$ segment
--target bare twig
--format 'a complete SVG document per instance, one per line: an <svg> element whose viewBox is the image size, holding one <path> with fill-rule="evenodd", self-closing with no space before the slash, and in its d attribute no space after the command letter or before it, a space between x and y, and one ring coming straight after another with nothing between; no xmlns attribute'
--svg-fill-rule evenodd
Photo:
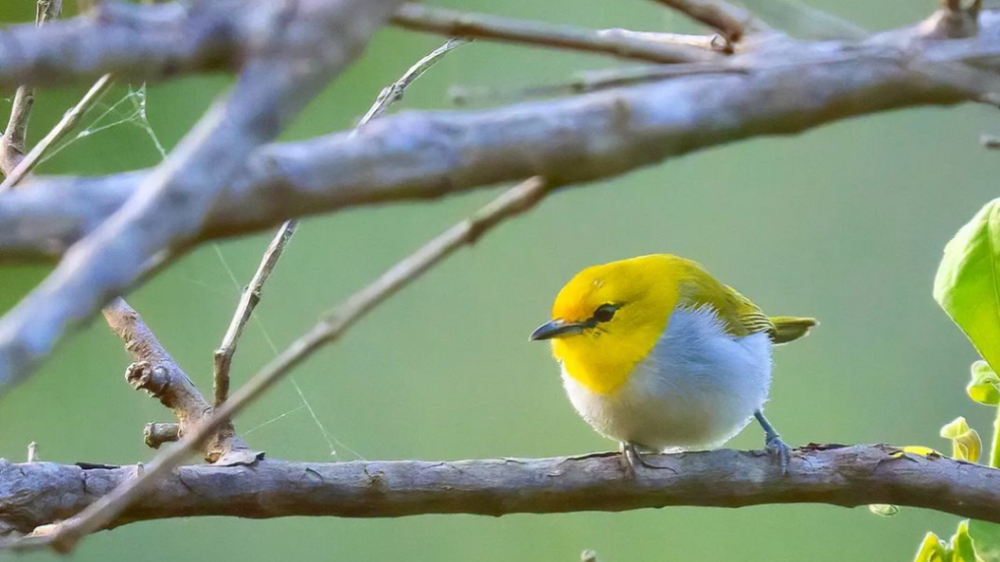
<svg viewBox="0 0 1000 562"><path fill-rule="evenodd" d="M214 353L214 404L216 408L226 400L230 385L229 374L233 357L240 337L256 306L259 302L264 284L276 265L285 247L293 235L298 223L295 218L283 223L265 251L261 262L250 283L243 292L233 318L220 346ZM401 100L406 89L417 79L445 55L452 50L471 41L463 38L453 38L421 59L407 70L400 79L382 90L374 103L361 119L354 131L354 134L367 123L383 114L391 105Z"/></svg>
<svg viewBox="0 0 1000 562"><path fill-rule="evenodd" d="M27 451L27 463L39 462L40 460L38 453L38 447L37 442L33 441L28 444Z"/></svg>
<svg viewBox="0 0 1000 562"><path fill-rule="evenodd" d="M405 91L413 81L417 79L446 54L454 49L471 41L472 39L461 37L451 39L421 59L407 70L400 79L383 89L379 94L375 102L360 120L358 128L380 116L393 104L402 100Z"/></svg>
<svg viewBox="0 0 1000 562"><path fill-rule="evenodd" d="M717 30L729 40L734 42L739 41L746 32L766 30L766 26L746 11L723 0L654 0L660 3L683 13L691 18Z"/></svg>
<svg viewBox="0 0 1000 562"><path fill-rule="evenodd" d="M40 161L43 155L67 134L75 128L81 118L94 104L98 102L106 90L112 85L113 81L110 74L106 74L97 80L80 101L64 114L63 118L49 132L11 171L0 185L0 193L11 189L21 181Z"/></svg>
<svg viewBox="0 0 1000 562"><path fill-rule="evenodd" d="M220 98L153 174L146 178L129 201L85 238L74 245L57 268L38 287L0 320L0 381L6 384L18 382L35 368L37 360L56 344L64 330L86 320L111 298L124 292L144 274L149 261L164 253L177 254L192 227L202 222L224 186L235 180L246 165L247 156L262 143L272 140L293 116L361 51L367 39L401 0L346 0L332 3L324 0L301 0L276 10L271 3L254 4L270 11L260 14L270 21L266 34L259 37L257 56L246 63L231 93ZM48 326L45 337L26 341L24 327L37 323L40 316ZM122 244L122 239L133 238L137 230L143 233L134 243Z"/></svg>
<svg viewBox="0 0 1000 562"><path fill-rule="evenodd" d="M6 175L15 168L24 156L26 149L26 136L31 110L34 103L35 91L33 87L22 85L17 88L13 101L10 118L2 136L0 136L0 170ZM39 27L49 20L57 17L61 11L62 0L37 0L36 7L35 26Z"/></svg>
<svg viewBox="0 0 1000 562"><path fill-rule="evenodd" d="M184 434L203 421L211 411L211 407L187 375L168 353L142 319L140 315L121 298L116 298L104 308L103 312L108 324L124 343L134 362L126 371L126 380L137 390L145 391L173 411L179 423L178 432ZM249 463L259 457L260 453L249 450L245 442L237 436L231 423L227 423L220 426L211 439L202 442L202 453L206 461L228 464Z"/></svg>
<svg viewBox="0 0 1000 562"><path fill-rule="evenodd" d="M721 450L654 457L653 462L675 470L647 469L634 476L624 474L618 456L613 453L545 459L491 459L445 462L410 461L309 463L263 460L250 467L185 466L157 481L153 489L108 523L105 528L141 521L180 517L213 516L268 518L289 516L382 517L461 513L494 516L518 513L612 512L673 506L709 506L733 508L766 504L811 503L850 507L886 503L928 509L1000 523L1000 470L944 458L904 455L891 446L849 446L795 449L787 474L782 474L762 451ZM41 525L68 518L99 499L103 491L135 480L136 466L84 470L76 466L47 463L15 464L0 460L0 533L28 533Z"/></svg>
<svg viewBox="0 0 1000 562"><path fill-rule="evenodd" d="M984 148L995 150L1000 149L1000 137L985 134L981 136L980 141Z"/></svg>
<svg viewBox="0 0 1000 562"><path fill-rule="evenodd" d="M158 449L165 443L174 442L180 439L180 424L174 423L159 423L153 422L146 425L143 432L144 438L144 442L149 448Z"/></svg>
<svg viewBox="0 0 1000 562"><path fill-rule="evenodd" d="M179 465L221 426L248 406L318 348L337 339L365 314L463 245L473 243L485 232L497 224L530 208L549 192L543 180L534 178L509 190L468 219L453 227L386 272L369 285L353 295L261 370L208 417L177 442L172 444L161 453L135 478L124 482L89 506L78 515L60 524L56 531L37 540L30 540L9 546L13 549L52 546L62 551L70 548L84 536L105 527L133 502L153 487L157 481Z"/></svg>
<svg viewBox="0 0 1000 562"><path fill-rule="evenodd" d="M392 23L403 28L452 36L480 38L614 55L618 57L664 63L689 62L700 62L712 60L720 55L708 50L687 45L641 39L621 34L603 34L597 31L566 26L506 18L498 16L460 12L407 3L391 19Z"/></svg>
<svg viewBox="0 0 1000 562"><path fill-rule="evenodd" d="M235 353L239 339L257 304L260 300L263 286L280 258L285 246L294 233L298 221L293 219L285 222L271 241L265 251L262 260L249 284L242 293L234 315L219 347L214 351L214 407L217 408L227 399L230 385L230 378L229 374L233 357Z"/></svg>

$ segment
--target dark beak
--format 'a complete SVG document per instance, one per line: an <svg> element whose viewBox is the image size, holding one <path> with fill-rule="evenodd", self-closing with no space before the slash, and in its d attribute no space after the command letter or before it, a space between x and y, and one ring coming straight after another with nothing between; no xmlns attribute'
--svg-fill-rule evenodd
<svg viewBox="0 0 1000 562"><path fill-rule="evenodd" d="M528 337L532 341L544 340L581 333L585 329L585 325L581 323L567 322L560 319L555 319L540 326Z"/></svg>

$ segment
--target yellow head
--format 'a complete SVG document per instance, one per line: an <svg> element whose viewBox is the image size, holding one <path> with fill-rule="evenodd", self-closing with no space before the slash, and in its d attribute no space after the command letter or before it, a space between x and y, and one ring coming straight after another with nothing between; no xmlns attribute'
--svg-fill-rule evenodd
<svg viewBox="0 0 1000 562"><path fill-rule="evenodd" d="M539 327L531 336L532 340L551 339L554 356L572 377L595 393L610 394L625 382L636 364L647 356L665 329L669 316L678 302L678 285L692 262L673 256L660 254L629 259L591 267L580 272L560 291L553 305L551 321Z"/></svg>

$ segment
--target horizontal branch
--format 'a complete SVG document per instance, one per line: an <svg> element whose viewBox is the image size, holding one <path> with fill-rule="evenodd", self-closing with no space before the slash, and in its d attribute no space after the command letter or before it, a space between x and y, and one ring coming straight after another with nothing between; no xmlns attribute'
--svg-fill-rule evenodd
<svg viewBox="0 0 1000 562"><path fill-rule="evenodd" d="M267 229L289 218L329 212L353 206L436 197L541 174L557 186L599 180L697 150L756 136L792 134L851 117L910 106L961 103L972 98L966 90L928 75L928 69L965 68L954 61L972 62L985 70L1000 68L1000 14L984 11L979 34L974 38L943 41L915 41L913 27L884 33L865 44L807 43L773 44L764 52L729 57L734 72L726 73L722 62L715 73L668 77L662 81L595 92L579 96L478 111L409 112L380 119L355 135L347 131L303 142L272 144L257 150L241 179L228 187L191 243ZM32 181L33 188L0 196L0 261L47 260L62 253L68 245L99 224L123 202L148 172L133 172L99 178L45 178Z"/></svg>
<svg viewBox="0 0 1000 562"><path fill-rule="evenodd" d="M498 516L507 514L594 511L620 511L671 506L741 507L764 504L821 503L848 507L884 503L923 508L1000 523L1000 470L943 458L906 455L889 446L813 447L794 452L787 476L783 476L765 453L729 450L651 457L651 462L670 469L641 469L636 477L626 474L616 454L598 454L572 458L475 460L451 462L392 461L386 462L300 463L265 460L250 466L184 466L160 481L107 526L113 527L139 521L179 517L214 516L265 518L292 516L380 517L459 513ZM46 463L13 464L0 460L0 534L29 533L39 526L70 517L135 474L137 467L92 468Z"/></svg>
<svg viewBox="0 0 1000 562"><path fill-rule="evenodd" d="M173 3L142 5L120 2L101 2L85 15L66 20L49 22L40 30L27 23L0 30L0 90L10 90L20 84L41 85L63 85L98 79L108 72L127 80L159 80L180 74L237 69L245 59L255 33L263 32L270 18L258 16L274 11L261 4L239 0L202 1L193 4Z"/></svg>
<svg viewBox="0 0 1000 562"><path fill-rule="evenodd" d="M404 4L393 16L390 21L398 27L417 31L432 32L442 35L481 38L569 49L586 52L610 54L622 58L664 63L709 61L719 59L719 54L710 49L688 44L669 42L666 35L660 41L611 30L596 31L568 26L513 19L490 15L460 12L414 4Z"/></svg>

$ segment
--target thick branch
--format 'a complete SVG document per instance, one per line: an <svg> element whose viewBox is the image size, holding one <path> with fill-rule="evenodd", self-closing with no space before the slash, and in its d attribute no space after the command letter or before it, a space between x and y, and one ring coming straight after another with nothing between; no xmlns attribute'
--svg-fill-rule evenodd
<svg viewBox="0 0 1000 562"><path fill-rule="evenodd" d="M738 507L783 503L822 503L850 507L882 502L929 509L1000 523L1000 470L946 459L901 454L886 445L797 450L793 455L788 475L783 476L765 453L728 450L654 457L653 462L674 470L646 469L633 478L625 474L618 455L604 454L575 458L474 460L453 462L349 462L328 464L262 461L248 467L185 466L163 479L107 526L113 527L139 521L177 517L212 516L263 518L290 516L383 517L461 513L495 516L516 513L555 513L583 511L619 511L670 506ZM38 526L69 517L136 474L136 466L107 469L89 469L49 463L12 464L0 461L0 530L27 534Z"/></svg>
<svg viewBox="0 0 1000 562"><path fill-rule="evenodd" d="M126 380L137 390L145 391L173 411L179 423L177 433L183 435L210 415L212 408L187 375L168 353L142 319L124 300L116 298L102 310L109 326L123 341L134 362L126 371ZM250 450L244 441L236 435L231 422L222 425L212 438L202 444L202 452L207 462L221 461L225 464L254 462L261 455Z"/></svg>
<svg viewBox="0 0 1000 562"><path fill-rule="evenodd" d="M978 37L952 41L911 41L912 27L878 36L870 44L800 43L773 46L767 53L739 55L729 59L738 72L675 77L659 82L592 93L575 97L474 112L411 112L378 120L355 136L345 132L304 142L270 145L256 151L245 174L223 194L193 242L267 229L286 219L357 206L395 201L432 198L540 174L561 185L602 179L697 150L756 136L793 134L837 120L909 106L960 103L971 98L964 90L928 77L923 69L954 67L953 61L970 61L985 69L1000 70L1000 15L984 11ZM143 171L103 178L52 178L34 181L34 189L0 196L0 261L37 259L55 255L106 218L144 176Z"/></svg>
<svg viewBox="0 0 1000 562"><path fill-rule="evenodd" d="M323 0L302 1L270 14L267 34L259 37L260 51L243 69L233 92L215 104L162 165L141 183L135 195L96 230L75 245L51 275L0 321L0 384L13 384L31 372L37 360L53 347L64 330L87 319L108 300L128 289L143 273L149 262L183 241L204 218L220 190L244 168L247 155L261 143L273 139L293 116L359 53L368 38L401 0L327 2ZM29 324L45 327L28 340L24 328ZM142 231L133 245L120 243Z"/></svg>
<svg viewBox="0 0 1000 562"><path fill-rule="evenodd" d="M237 69L245 58L254 34L263 31L262 5L240 0L201 0L193 4L175 3L140 5L121 2L101 2L86 15L68 20L51 22L38 31L32 25L19 25L0 30L0 90L9 90L20 84L41 85L64 85L97 78L109 72L130 80L157 80L184 73Z"/></svg>

